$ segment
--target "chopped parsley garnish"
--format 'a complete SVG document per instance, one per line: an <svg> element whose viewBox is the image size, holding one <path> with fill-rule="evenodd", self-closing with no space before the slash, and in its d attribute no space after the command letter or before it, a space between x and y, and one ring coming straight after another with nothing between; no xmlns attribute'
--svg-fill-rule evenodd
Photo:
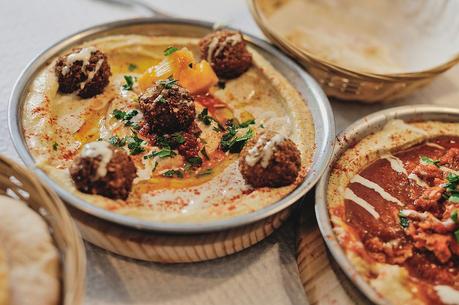
<svg viewBox="0 0 459 305"><path fill-rule="evenodd" d="M53 150L56 151L57 151L58 147L58 143L54 142L52 146Z"/></svg>
<svg viewBox="0 0 459 305"><path fill-rule="evenodd" d="M456 188L459 182L459 175L456 175L452 173L449 173L447 179L448 182L445 185L446 190L452 192L456 191Z"/></svg>
<svg viewBox="0 0 459 305"><path fill-rule="evenodd" d="M135 130L139 130L140 129L140 125L136 123L131 121L131 119L138 115L138 110L131 110L127 112L122 111L117 109L115 109L112 114L113 114L114 117L119 120L123 120L125 122L125 126L131 127Z"/></svg>
<svg viewBox="0 0 459 305"><path fill-rule="evenodd" d="M216 123L218 127L214 127L213 129L218 132L223 131L224 129L224 127L214 118L208 114L208 109L206 108L204 108L201 113L197 117L199 121L203 122L204 124L208 126L211 125L212 121Z"/></svg>
<svg viewBox="0 0 459 305"><path fill-rule="evenodd" d="M134 136L129 136L125 138L131 155L134 155L139 154L145 151L145 150L143 147L144 144L145 146L145 142L141 139L136 136L138 135L132 135Z"/></svg>
<svg viewBox="0 0 459 305"><path fill-rule="evenodd" d="M153 166L152 171L153 173L156 169L158 165L158 163L156 160Z"/></svg>
<svg viewBox="0 0 459 305"><path fill-rule="evenodd" d="M225 89L226 85L227 84L223 81L219 80L217 84L217 86L221 89Z"/></svg>
<svg viewBox="0 0 459 305"><path fill-rule="evenodd" d="M119 138L119 137L115 135L115 136L110 137L108 140L109 143L114 146L121 147L125 146L126 142L126 139L124 138Z"/></svg>
<svg viewBox="0 0 459 305"><path fill-rule="evenodd" d="M176 80L171 77L170 77L166 80L160 81L161 86L162 85L167 89L171 89L173 85L175 85L177 81L178 80Z"/></svg>
<svg viewBox="0 0 459 305"><path fill-rule="evenodd" d="M203 163L202 159L198 156L194 157L192 157L188 159L187 158L188 163L189 163L193 166L199 166Z"/></svg>
<svg viewBox="0 0 459 305"><path fill-rule="evenodd" d="M240 152L249 139L253 138L253 131L250 127L244 135L240 137L236 136L237 132L237 129L233 127L230 127L228 131L222 138L220 143L223 151L228 151L232 153L236 153Z"/></svg>
<svg viewBox="0 0 459 305"><path fill-rule="evenodd" d="M122 87L123 89L127 90L131 90L133 89L134 81L135 83L134 77L129 75L125 75L124 78L126 82Z"/></svg>
<svg viewBox="0 0 459 305"><path fill-rule="evenodd" d="M161 148L170 148L171 146L169 140L165 137L161 135L157 135L155 141L156 146L157 146Z"/></svg>
<svg viewBox="0 0 459 305"><path fill-rule="evenodd" d="M178 50L178 48L174 47L169 47L165 50L164 51L164 56L168 56L172 54Z"/></svg>
<svg viewBox="0 0 459 305"><path fill-rule="evenodd" d="M260 127L264 129L266 127L262 124L260 124Z"/></svg>
<svg viewBox="0 0 459 305"><path fill-rule="evenodd" d="M210 159L206 150L206 148L204 145L203 147L200 152L201 152L201 153L205 158L206 160L210 160Z"/></svg>
<svg viewBox="0 0 459 305"><path fill-rule="evenodd" d="M400 212L399 215L400 225L404 228L408 228L409 226L409 220L404 214Z"/></svg>
<svg viewBox="0 0 459 305"><path fill-rule="evenodd" d="M426 164L431 164L436 166L439 167L439 162L441 161L437 160L434 160L430 158L425 156L421 156L420 159L421 163Z"/></svg>
<svg viewBox="0 0 459 305"><path fill-rule="evenodd" d="M199 115L198 114L198 119L206 125L210 125L211 123L214 119L210 116L208 114L208 109L206 108L205 107Z"/></svg>
<svg viewBox="0 0 459 305"><path fill-rule="evenodd" d="M169 148L164 148L159 151L155 151L149 154L144 156L144 159L147 159L152 158L158 156L156 157L162 158L173 157L177 155L174 151Z"/></svg>
<svg viewBox="0 0 459 305"><path fill-rule="evenodd" d="M208 168L204 170L203 170L196 174L196 177L200 177L212 174L213 171L212 168Z"/></svg>
<svg viewBox="0 0 459 305"><path fill-rule="evenodd" d="M177 170L171 169L173 170L168 170L162 174L165 177L172 177L183 178L183 176L184 176L182 171L181 170Z"/></svg>
<svg viewBox="0 0 459 305"><path fill-rule="evenodd" d="M250 125L255 124L255 120L253 119L249 120L248 120L240 124L239 124L238 128L245 128L249 126Z"/></svg>
<svg viewBox="0 0 459 305"><path fill-rule="evenodd" d="M459 175L456 175L452 173L449 173L447 177L447 183L446 183L442 185L446 190L446 192L441 196L446 199L450 201L455 203L459 203L459 192L457 189L457 187L459 183Z"/></svg>
<svg viewBox="0 0 459 305"><path fill-rule="evenodd" d="M175 143L179 144L183 144L185 142L185 138L184 137L180 132L175 132L177 133L172 134L172 139Z"/></svg>
<svg viewBox="0 0 459 305"><path fill-rule="evenodd" d="M112 113L115 118L119 120L123 120L126 114L126 112L116 109L112 111Z"/></svg>
<svg viewBox="0 0 459 305"><path fill-rule="evenodd" d="M458 223L458 214L457 210L454 210L451 215L451 217L450 215L451 219L455 222L453 223Z"/></svg>
<svg viewBox="0 0 459 305"><path fill-rule="evenodd" d="M459 243L459 229L455 231L454 234L455 238L457 243Z"/></svg>
<svg viewBox="0 0 459 305"><path fill-rule="evenodd" d="M137 69L139 67L136 65L131 63L131 64L128 65L128 70L132 72L133 71Z"/></svg>
<svg viewBox="0 0 459 305"><path fill-rule="evenodd" d="M157 96L159 97L155 99L155 102L158 103L163 104L167 103L167 101L164 97L160 96Z"/></svg>
<svg viewBox="0 0 459 305"><path fill-rule="evenodd" d="M453 193L448 199L450 202L459 203L459 194L457 193Z"/></svg>

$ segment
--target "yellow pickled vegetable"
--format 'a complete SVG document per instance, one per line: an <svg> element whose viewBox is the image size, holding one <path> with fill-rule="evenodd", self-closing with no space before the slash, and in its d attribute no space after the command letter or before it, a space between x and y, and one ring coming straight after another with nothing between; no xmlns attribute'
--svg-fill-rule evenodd
<svg viewBox="0 0 459 305"><path fill-rule="evenodd" d="M193 53L186 48L182 48L165 57L159 64L151 67L140 77L138 82L141 89L144 90L153 84L158 80L163 80L168 78L171 76L179 82L181 86L189 90L193 94L206 92L209 88L217 83L218 79L216 75L208 62L204 60L198 63L194 60Z"/></svg>

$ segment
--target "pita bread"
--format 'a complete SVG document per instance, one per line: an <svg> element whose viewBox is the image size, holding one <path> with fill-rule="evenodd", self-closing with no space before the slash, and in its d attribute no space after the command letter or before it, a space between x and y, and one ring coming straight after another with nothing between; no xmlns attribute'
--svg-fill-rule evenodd
<svg viewBox="0 0 459 305"><path fill-rule="evenodd" d="M9 305L50 305L57 304L59 300L59 260L58 253L53 243L46 223L40 216L21 202L5 196L0 196L0 243L3 244L6 254L8 263L10 288Z"/></svg>
<svg viewBox="0 0 459 305"><path fill-rule="evenodd" d="M9 297L8 273L8 268L6 254L2 246L0 244L0 305L8 305L9 303L8 297Z"/></svg>

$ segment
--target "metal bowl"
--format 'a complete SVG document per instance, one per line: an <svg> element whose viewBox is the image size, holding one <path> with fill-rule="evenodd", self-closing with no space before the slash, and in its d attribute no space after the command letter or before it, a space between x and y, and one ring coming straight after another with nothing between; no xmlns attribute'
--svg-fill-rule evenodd
<svg viewBox="0 0 459 305"><path fill-rule="evenodd" d="M303 97L312 115L315 129L316 148L310 170L302 184L280 201L254 212L227 219L199 224L193 223L167 223L156 221L148 221L122 215L97 207L73 195L47 176L43 171L35 167L35 162L28 149L24 140L21 116L24 99L28 86L38 70L51 59L64 50L88 40L110 35L125 34L166 35L192 37L201 37L213 30L213 24L206 22L178 19L141 18L107 23L87 29L72 35L55 44L40 54L25 68L15 86L9 101L8 117L10 133L17 152L26 165L35 171L41 179L47 183L68 203L78 209L97 217L126 226L132 227L137 229L179 233L200 233L228 229L258 221L281 211L293 204L311 189L326 168L331 157L334 142L335 130L332 112L327 98L317 83L295 63L268 43L250 35L244 34L249 44L268 60L272 65L290 81Z"/></svg>
<svg viewBox="0 0 459 305"><path fill-rule="evenodd" d="M348 277L372 302L382 305L390 305L392 304L379 294L361 277L347 257L343 250L339 244L333 230L328 211L328 205L326 201L328 184L330 173L335 163L345 151L370 134L380 130L385 126L387 122L393 119L401 119L407 121L418 121L431 120L453 122L459 122L459 109L436 106L416 105L411 105L386 109L367 116L354 123L338 135L337 142L335 146L332 161L321 178L316 188L316 198L315 208L316 216L319 228L329 250L334 258Z"/></svg>

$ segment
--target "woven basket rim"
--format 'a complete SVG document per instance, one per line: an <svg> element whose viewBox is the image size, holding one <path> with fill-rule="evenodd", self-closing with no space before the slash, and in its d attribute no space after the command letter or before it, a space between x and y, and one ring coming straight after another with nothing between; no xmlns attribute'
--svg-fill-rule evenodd
<svg viewBox="0 0 459 305"><path fill-rule="evenodd" d="M7 174L3 170L1 175L9 179L15 187L2 184L2 188L13 190L17 195L16 187L27 192L27 197L15 199L23 202L33 210L45 221L47 226L51 232L51 237L59 254L60 273L59 274L61 295L59 304L64 305L78 305L83 303L85 287L86 267L87 260L84 245L80 234L67 209L62 201L55 192L39 179L35 173L24 166L3 155L0 154L0 166ZM32 207L28 198L36 198L35 202ZM16 183L11 180L13 176L20 182ZM47 214L43 214L40 209L45 209Z"/></svg>
<svg viewBox="0 0 459 305"><path fill-rule="evenodd" d="M312 65L317 65L325 69L333 70L349 76L366 80L392 82L398 82L408 80L413 80L431 78L451 68L459 62L459 52L454 56L445 62L441 64L431 68L419 71L398 73L374 73L362 71L344 67L329 61L303 49L297 47L275 33L267 26L263 16L258 7L257 2L259 0L248 0L251 13L264 35L266 35L269 40L292 55L296 60L305 61Z"/></svg>

